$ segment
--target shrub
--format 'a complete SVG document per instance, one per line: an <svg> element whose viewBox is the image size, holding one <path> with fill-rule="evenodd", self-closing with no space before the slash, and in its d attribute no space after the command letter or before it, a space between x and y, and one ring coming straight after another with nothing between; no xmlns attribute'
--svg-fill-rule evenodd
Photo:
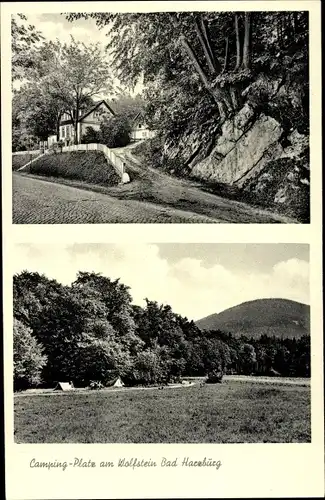
<svg viewBox="0 0 325 500"><path fill-rule="evenodd" d="M99 381L91 381L89 387L92 390L98 390L103 388L104 387L103 384Z"/></svg>
<svg viewBox="0 0 325 500"><path fill-rule="evenodd" d="M117 147L121 147L125 146L130 143L130 126L126 118L118 116L109 119L101 124L100 133L100 138L102 143L111 148Z"/></svg>
<svg viewBox="0 0 325 500"><path fill-rule="evenodd" d="M222 371L218 369L214 369L209 372L208 375L206 382L207 383L222 383L223 373Z"/></svg>
<svg viewBox="0 0 325 500"><path fill-rule="evenodd" d="M101 135L100 131L95 130L93 127L87 127L86 129L86 133L82 136L81 141L81 143L85 144L96 143L101 143Z"/></svg>

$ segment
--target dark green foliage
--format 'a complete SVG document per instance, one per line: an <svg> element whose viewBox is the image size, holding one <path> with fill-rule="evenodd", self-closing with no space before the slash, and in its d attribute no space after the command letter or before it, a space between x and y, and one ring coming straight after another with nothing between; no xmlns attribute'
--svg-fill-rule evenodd
<svg viewBox="0 0 325 500"><path fill-rule="evenodd" d="M92 127L87 127L86 129L86 133L82 136L81 141L81 143L85 144L96 143L101 143L101 136L100 132L96 130Z"/></svg>
<svg viewBox="0 0 325 500"><path fill-rule="evenodd" d="M50 177L58 177L70 179L74 179L100 185L117 185L119 181L119 177L113 168L108 163L103 153L95 151L78 151L76 152L69 152L57 154L46 155L32 163L29 169L29 173Z"/></svg>
<svg viewBox="0 0 325 500"><path fill-rule="evenodd" d="M14 297L14 317L19 326L16 333L25 346L26 334L31 339L30 346L34 351L41 349L36 358L38 370L29 383L35 383L42 378L45 384L50 387L59 380L72 380L76 386L88 386L91 380L105 384L120 375L127 385L148 385L178 382L185 376L207 376L210 382L220 382L223 375L229 373L291 376L310 377L310 342L307 336L296 339L269 337L265 335L258 339L245 336L238 338L219 330L211 331L201 331L194 322L173 312L170 306L147 300L144 308L133 306L129 288L117 280L112 280L96 273L80 272L75 282L70 286L64 286L39 274L25 271L14 277L13 287ZM43 353L48 361L43 362Z"/></svg>
<svg viewBox="0 0 325 500"><path fill-rule="evenodd" d="M125 117L121 116L116 116L110 118L106 121L101 124L100 133L100 143L104 144L110 148L119 147L125 146L130 143L130 133L131 129L128 121Z"/></svg>
<svg viewBox="0 0 325 500"><path fill-rule="evenodd" d="M47 358L42 347L35 338L31 329L23 323L14 318L13 333L14 383L14 390L25 389L34 386L39 385L41 381L41 376L42 370L47 361Z"/></svg>

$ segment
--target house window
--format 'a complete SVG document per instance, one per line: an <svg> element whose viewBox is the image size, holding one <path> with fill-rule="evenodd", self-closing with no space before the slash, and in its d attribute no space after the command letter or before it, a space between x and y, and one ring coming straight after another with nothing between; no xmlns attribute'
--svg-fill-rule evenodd
<svg viewBox="0 0 325 500"><path fill-rule="evenodd" d="M138 127L139 129L142 128L142 124L139 124Z"/></svg>
<svg viewBox="0 0 325 500"><path fill-rule="evenodd" d="M62 127L61 132L62 130L62 137L64 140L65 136L65 127Z"/></svg>
<svg viewBox="0 0 325 500"><path fill-rule="evenodd" d="M68 126L70 125L66 126L66 138L68 139L70 136L70 126Z"/></svg>

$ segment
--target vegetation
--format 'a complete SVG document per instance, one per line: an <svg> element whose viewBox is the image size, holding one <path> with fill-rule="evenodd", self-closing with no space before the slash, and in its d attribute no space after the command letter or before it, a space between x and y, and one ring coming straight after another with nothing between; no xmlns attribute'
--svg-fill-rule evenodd
<svg viewBox="0 0 325 500"><path fill-rule="evenodd" d="M41 371L45 364L46 366L47 358L43 353L43 349L38 343L36 339L32 334L32 330L19 321L14 318L13 331L13 342L14 364L14 388L26 388L32 385L38 384L41 380Z"/></svg>
<svg viewBox="0 0 325 500"><path fill-rule="evenodd" d="M213 123L218 115L221 121L234 114L247 101L257 110L263 110L290 124L304 131L308 128L308 34L308 14L304 12L283 12L194 12L134 13L130 14L112 13L70 14L66 17L71 21L79 18L93 17L100 28L106 27L109 37L109 47L114 56L113 65L122 83L133 85L143 76L146 87L146 95L148 103L147 114L155 128L170 136L181 136L185 129L202 129L202 139L206 132L213 133ZM279 94L274 85L278 81L287 89Z"/></svg>
<svg viewBox="0 0 325 500"><path fill-rule="evenodd" d="M121 283L94 273L80 272L72 286L64 286L39 274L25 271L14 277L14 317L29 329L47 357L47 361L41 372L43 384L51 388L56 381L72 380L76 386L85 387L95 380L105 385L119 375L127 385L150 385L178 381L185 376L207 376L210 381L221 381L223 373L272 375L275 371L284 376L310 377L310 345L309 336L298 339L281 339L264 336L259 339L250 339L245 336L238 338L220 331L201 331L193 322L173 312L169 305L161 305L147 299L145 307L133 306L129 288Z"/></svg>
<svg viewBox="0 0 325 500"><path fill-rule="evenodd" d="M64 393L50 397L33 395L20 397L15 397L15 441L20 443L188 443L299 442L311 442L310 417L310 387L281 386L273 384L227 382L226 384L163 390L138 390L114 392L114 389L101 392L92 391L85 393Z"/></svg>
<svg viewBox="0 0 325 500"><path fill-rule="evenodd" d="M233 336L237 337L242 335L259 338L264 334L272 337L289 338L298 338L305 335L309 335L310 329L310 310L308 305L289 300L281 299L260 299L249 301L225 310L218 314L213 314L201 319L197 321L197 326L204 330L219 330L231 332Z"/></svg>
<svg viewBox="0 0 325 500"><path fill-rule="evenodd" d="M90 183L107 186L117 185L120 179L113 167L109 165L103 153L96 151L79 151L75 152L67 152L63 153L46 155L34 161L28 168L29 173L49 177L57 177L83 181Z"/></svg>
<svg viewBox="0 0 325 500"><path fill-rule="evenodd" d="M97 143L104 144L110 148L119 147L125 146L130 143L130 131L131 133L130 121L124 116L114 116L106 119L102 121L99 132L95 130L91 127L87 127L86 133L83 136L81 140L82 143Z"/></svg>

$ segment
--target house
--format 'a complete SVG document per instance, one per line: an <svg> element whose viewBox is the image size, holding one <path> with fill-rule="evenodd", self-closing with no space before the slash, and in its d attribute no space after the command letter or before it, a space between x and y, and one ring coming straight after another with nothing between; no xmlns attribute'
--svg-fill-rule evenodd
<svg viewBox="0 0 325 500"><path fill-rule="evenodd" d="M82 137L86 132L87 127L91 127L95 130L99 130L102 121L109 116L115 116L114 112L110 107L105 100L101 100L93 105L92 107L87 110L79 110L79 115L77 127L77 143L79 143ZM73 122L69 113L65 112L61 117L59 128L59 140L66 144L75 143L75 130Z"/></svg>
<svg viewBox="0 0 325 500"><path fill-rule="evenodd" d="M155 136L155 131L149 129L145 121L143 112L139 112L135 117L133 121L131 132L131 141L133 142L137 141L151 138Z"/></svg>

